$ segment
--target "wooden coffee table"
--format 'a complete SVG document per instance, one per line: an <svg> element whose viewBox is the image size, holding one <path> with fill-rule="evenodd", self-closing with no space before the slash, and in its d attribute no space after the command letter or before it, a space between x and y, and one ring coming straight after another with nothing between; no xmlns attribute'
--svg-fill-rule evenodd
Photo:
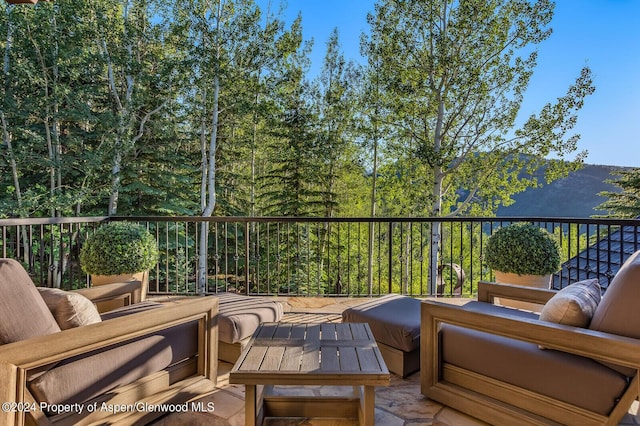
<svg viewBox="0 0 640 426"><path fill-rule="evenodd" d="M246 388L245 403L246 425L261 425L265 417L345 417L358 418L361 425L374 425L375 386L389 386L390 375L368 325L363 323L317 324L263 323L256 331L230 373L229 383L244 384ZM348 397L289 396L273 395L271 391L274 385L319 385L352 386L355 394Z"/></svg>

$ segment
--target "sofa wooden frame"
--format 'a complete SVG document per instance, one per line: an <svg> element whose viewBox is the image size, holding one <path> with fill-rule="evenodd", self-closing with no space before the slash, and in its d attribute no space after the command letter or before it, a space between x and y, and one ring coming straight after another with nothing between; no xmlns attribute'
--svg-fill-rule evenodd
<svg viewBox="0 0 640 426"><path fill-rule="evenodd" d="M640 367L640 340L596 331L535 320L467 311L463 307L432 301L424 301L421 306L421 393L431 399L492 424L545 425L575 424L586 425L617 425L639 394L638 371ZM474 372L441 362L440 355L439 326L444 323L543 345L549 349L553 349L629 367L637 370L628 387L607 417L548 397L538 393L484 376ZM496 297L501 297L543 304L556 293L551 290L534 289L518 286L479 282L478 301L492 303Z"/></svg>
<svg viewBox="0 0 640 426"><path fill-rule="evenodd" d="M217 318L218 302L216 298L203 297L169 303L162 307L103 321L99 323L66 330L56 333L0 346L0 402L6 403L0 411L0 424L8 426L66 424L76 425L98 423L144 424L164 414L159 411L141 411L133 410L123 413L111 413L98 410L91 412L61 414L48 417L39 409L31 410L36 401L27 386L27 378L30 372L64 360L112 345L143 337L174 326L198 320L198 352L196 357L189 359L162 371L151 374L128 385L119 387L94 399L90 403L114 405L119 404L177 404L186 402L215 388L217 369L217 345L218 339ZM134 303L140 300L140 283L111 284L78 291L94 301L123 299L128 303Z"/></svg>

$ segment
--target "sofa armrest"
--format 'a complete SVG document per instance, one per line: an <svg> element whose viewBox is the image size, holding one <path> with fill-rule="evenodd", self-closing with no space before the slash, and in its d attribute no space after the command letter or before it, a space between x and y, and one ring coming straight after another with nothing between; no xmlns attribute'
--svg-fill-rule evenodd
<svg viewBox="0 0 640 426"><path fill-rule="evenodd" d="M541 345L548 349L552 349L640 370L640 340L602 332L532 319L496 314L490 314L467 310L463 307L432 301L423 301L421 305L421 339L429 344L421 344L423 359L423 368L433 371L438 366L437 359L439 348L438 332L441 323L445 323Z"/></svg>
<svg viewBox="0 0 640 426"><path fill-rule="evenodd" d="M128 281L130 282L114 283L73 290L76 292L86 297L95 303L119 299L124 299L124 304L125 306L141 302L142 290L142 281Z"/></svg>
<svg viewBox="0 0 640 426"><path fill-rule="evenodd" d="M494 299L501 297L513 300L535 303L543 305L556 294L555 290L537 288L511 284L505 284L492 282L480 281L478 284L478 301L489 303L494 303Z"/></svg>
<svg viewBox="0 0 640 426"><path fill-rule="evenodd" d="M178 325L198 320L198 341L197 374L203 376L215 383L217 370L217 345L218 335L217 322L218 302L216 298L205 297L177 302L171 305L106 321L0 346L0 377L16 384L8 391L11 395L0 392L6 399L2 401L21 403L28 401L27 378L30 372L67 359L113 345L149 335ZM0 424L12 424L14 413L0 413Z"/></svg>

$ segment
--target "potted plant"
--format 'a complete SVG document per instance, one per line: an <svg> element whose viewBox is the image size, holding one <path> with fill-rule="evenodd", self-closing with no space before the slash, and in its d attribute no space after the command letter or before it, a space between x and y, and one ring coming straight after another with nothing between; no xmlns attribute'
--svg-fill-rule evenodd
<svg viewBox="0 0 640 426"><path fill-rule="evenodd" d="M80 262L82 270L91 276L92 285L98 285L116 282L124 282L134 280L142 281L142 301L146 298L148 286L148 271L157 264L159 255L156 240L143 226L130 222L111 222L100 227L85 240L80 252Z"/></svg>
<svg viewBox="0 0 640 426"><path fill-rule="evenodd" d="M549 288L552 274L560 269L560 256L558 244L553 235L544 229L529 223L514 223L499 229L488 238L484 253L486 264L493 270L497 282L530 286L541 288Z"/></svg>

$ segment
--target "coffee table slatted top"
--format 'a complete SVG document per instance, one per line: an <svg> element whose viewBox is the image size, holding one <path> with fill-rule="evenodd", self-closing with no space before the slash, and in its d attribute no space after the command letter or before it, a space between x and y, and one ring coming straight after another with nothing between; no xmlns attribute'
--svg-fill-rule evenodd
<svg viewBox="0 0 640 426"><path fill-rule="evenodd" d="M230 373L230 382L239 384L304 385L357 385L385 386L389 384L390 375L368 325L364 323L291 324L283 323L263 323L259 327Z"/></svg>

